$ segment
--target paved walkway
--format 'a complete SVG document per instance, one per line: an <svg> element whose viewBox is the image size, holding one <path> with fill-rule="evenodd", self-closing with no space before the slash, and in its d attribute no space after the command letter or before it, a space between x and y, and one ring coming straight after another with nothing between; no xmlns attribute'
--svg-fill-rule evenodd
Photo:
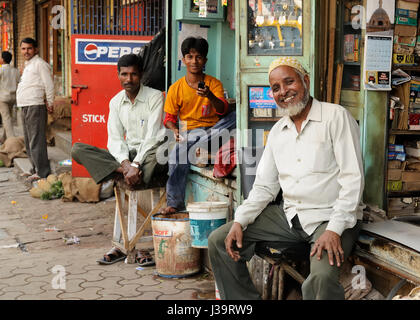
<svg viewBox="0 0 420 320"><path fill-rule="evenodd" d="M115 201L108 201L91 204L72 202L64 202L60 200L44 201L32 198L29 194L28 189L18 178L13 168L0 168L0 300L46 299L55 300L133 300L203 300L214 299L214 280L209 273L204 272L192 277L181 279L169 279L158 276L155 267L147 267L137 271L138 265L121 262L111 265L103 266L96 263L97 259L110 249ZM80 239L80 244L67 245L62 238L76 236ZM138 247L153 249L152 241L138 244ZM49 228L55 231L45 231Z"/></svg>

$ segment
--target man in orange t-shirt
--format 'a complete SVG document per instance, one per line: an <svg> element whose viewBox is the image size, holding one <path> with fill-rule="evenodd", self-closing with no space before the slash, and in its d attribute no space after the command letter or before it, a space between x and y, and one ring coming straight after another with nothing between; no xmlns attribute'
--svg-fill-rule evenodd
<svg viewBox="0 0 420 320"><path fill-rule="evenodd" d="M164 108L166 114L164 122L165 126L173 131L177 143L169 157L169 176L166 189L167 193L167 207L161 212L167 214L185 210L185 195L186 181L191 163L195 163L195 150L204 145L208 145L209 141L215 141L223 135L230 135L229 130L236 128L236 116L235 112L228 113L228 104L224 97L224 91L222 83L217 79L209 75L204 74L203 70L207 61L208 45L207 41L202 38L189 37L182 42L181 49L184 63L187 69L186 76L178 80L169 88ZM180 134L180 131L188 133L186 135ZM176 125L179 118L180 128Z"/></svg>

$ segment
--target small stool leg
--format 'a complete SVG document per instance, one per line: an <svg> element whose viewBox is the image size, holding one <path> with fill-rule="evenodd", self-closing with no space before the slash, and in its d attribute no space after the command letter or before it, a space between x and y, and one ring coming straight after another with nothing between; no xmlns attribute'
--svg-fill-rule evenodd
<svg viewBox="0 0 420 320"><path fill-rule="evenodd" d="M278 300L283 300L284 284L284 279L285 271L283 265L281 264L279 268L278 279Z"/></svg>
<svg viewBox="0 0 420 320"><path fill-rule="evenodd" d="M128 216L128 238L130 242L134 237L136 233L137 213L138 193L135 191L130 191L129 194ZM127 263L131 264L136 262L135 261L135 257L136 253L135 245L134 248L128 251L127 254Z"/></svg>
<svg viewBox="0 0 420 320"><path fill-rule="evenodd" d="M116 204L115 213L114 224L113 237L113 241L117 243L121 243L121 235L122 237L120 223L118 212L118 208ZM117 187L114 189L121 194L120 195L122 207L124 207L125 198L124 195L125 194L124 191Z"/></svg>

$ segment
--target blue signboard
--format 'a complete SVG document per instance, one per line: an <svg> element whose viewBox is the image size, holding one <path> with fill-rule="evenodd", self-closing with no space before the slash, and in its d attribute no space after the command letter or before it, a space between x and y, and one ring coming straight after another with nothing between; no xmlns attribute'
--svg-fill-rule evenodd
<svg viewBox="0 0 420 320"><path fill-rule="evenodd" d="M253 109L258 109L256 108L265 109L276 109L277 107L276 103L273 98L273 94L271 88L267 86L260 86L258 87L249 87L249 96L250 108Z"/></svg>
<svg viewBox="0 0 420 320"><path fill-rule="evenodd" d="M76 64L106 65L116 65L121 56L132 53L137 54L139 53L141 47L150 41L138 40L109 40L87 39L76 39Z"/></svg>

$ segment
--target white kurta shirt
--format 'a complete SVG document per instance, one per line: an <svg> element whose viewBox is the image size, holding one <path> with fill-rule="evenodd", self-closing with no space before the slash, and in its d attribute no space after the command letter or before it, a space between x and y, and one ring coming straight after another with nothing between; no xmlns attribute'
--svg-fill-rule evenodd
<svg viewBox="0 0 420 320"><path fill-rule="evenodd" d="M302 125L301 134L297 132L296 128L290 117L284 117L275 124L269 135L267 144L257 169L255 182L247 200L236 210L235 221L240 223L245 229L248 224L253 223L256 218L270 202L274 201L280 189L283 191L284 209L290 227L292 227L291 221L297 214L305 232L310 236L322 222L329 221L327 229L335 232L340 235L346 229L354 227L358 219L362 219L362 205L361 201L364 185L364 178L360 142L360 132L357 123L346 109L338 105L320 102L314 99L308 116Z"/></svg>
<svg viewBox="0 0 420 320"><path fill-rule="evenodd" d="M21 107L33 105L45 105L44 98L45 96L49 105L53 106L54 94L54 85L51 73L51 69L50 65L37 55L36 55L28 61L25 61L25 67L19 83L16 94L17 106Z"/></svg>
<svg viewBox="0 0 420 320"><path fill-rule="evenodd" d="M155 144L164 139L166 130L163 125L163 95L161 91L142 85L141 86L134 103L131 103L124 90L121 91L110 100L109 107L109 114L107 127L108 129L108 142L107 146L109 151L116 159L120 163L125 160L129 160L129 151L134 149L138 151L134 161L143 164L145 153L152 148Z"/></svg>

